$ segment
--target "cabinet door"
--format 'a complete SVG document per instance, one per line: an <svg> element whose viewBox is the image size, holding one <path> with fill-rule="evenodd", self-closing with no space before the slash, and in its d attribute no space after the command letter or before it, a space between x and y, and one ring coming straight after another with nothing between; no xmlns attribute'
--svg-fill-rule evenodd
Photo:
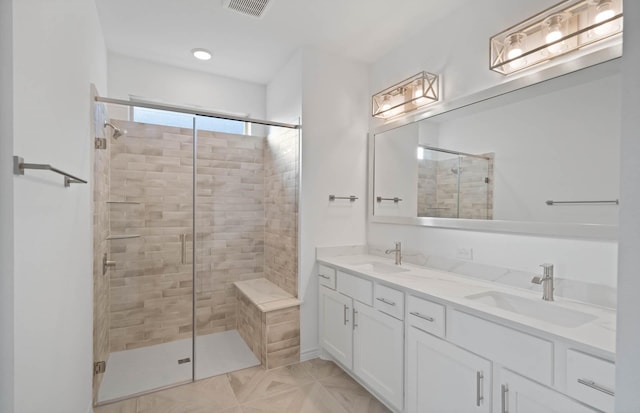
<svg viewBox="0 0 640 413"><path fill-rule="evenodd" d="M403 407L404 351L404 323L369 306L355 302L353 318L354 326L354 373L367 385L400 411Z"/></svg>
<svg viewBox="0 0 640 413"><path fill-rule="evenodd" d="M596 411L577 402L562 394L509 371L503 369L500 373L500 381L499 385L501 393L500 407L501 407L500 413L594 413Z"/></svg>
<svg viewBox="0 0 640 413"><path fill-rule="evenodd" d="M491 409L491 399L492 367L489 361L470 353L414 327L409 327L408 335L407 376L407 411L413 413L437 412L441 413L478 412L489 413Z"/></svg>
<svg viewBox="0 0 640 413"><path fill-rule="evenodd" d="M320 343L322 347L347 368L352 369L352 344L353 340L352 329L352 299L326 287L320 286L319 304L320 316Z"/></svg>

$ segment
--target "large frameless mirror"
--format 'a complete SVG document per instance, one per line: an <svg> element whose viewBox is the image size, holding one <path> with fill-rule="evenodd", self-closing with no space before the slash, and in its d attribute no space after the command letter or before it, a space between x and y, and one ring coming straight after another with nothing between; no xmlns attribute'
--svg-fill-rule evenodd
<svg viewBox="0 0 640 413"><path fill-rule="evenodd" d="M383 127L370 137L372 221L496 231L614 238L617 226L619 187L620 95L619 61L614 60L458 108L397 127Z"/></svg>

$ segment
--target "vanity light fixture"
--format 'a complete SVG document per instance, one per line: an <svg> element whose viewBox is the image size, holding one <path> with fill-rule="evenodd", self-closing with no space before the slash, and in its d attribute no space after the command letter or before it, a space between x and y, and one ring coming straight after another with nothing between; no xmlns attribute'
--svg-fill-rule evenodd
<svg viewBox="0 0 640 413"><path fill-rule="evenodd" d="M439 76L423 71L372 96L372 116L385 119L392 118L423 107L439 100Z"/></svg>
<svg viewBox="0 0 640 413"><path fill-rule="evenodd" d="M490 38L490 69L499 73L507 75L547 61L604 40L621 37L623 19L622 6L623 0L566 0Z"/></svg>
<svg viewBox="0 0 640 413"><path fill-rule="evenodd" d="M200 48L196 48L191 51L194 57L200 60L206 61L211 59L212 55L208 50Z"/></svg>

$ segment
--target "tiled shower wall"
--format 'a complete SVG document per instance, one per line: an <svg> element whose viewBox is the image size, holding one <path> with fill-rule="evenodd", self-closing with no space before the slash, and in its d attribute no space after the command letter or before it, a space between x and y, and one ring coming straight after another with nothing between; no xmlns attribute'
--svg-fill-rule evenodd
<svg viewBox="0 0 640 413"><path fill-rule="evenodd" d="M426 159L419 161L418 168L419 177L418 182L418 216L427 216L449 218L482 219L493 219L493 159L488 160L467 156L463 156L458 164L458 157L439 161ZM493 157L491 153L484 156ZM460 181L458 188L458 172ZM488 183L484 180L488 178Z"/></svg>
<svg viewBox="0 0 640 413"><path fill-rule="evenodd" d="M297 249L298 209L299 149L299 130L276 128L269 135L265 149L265 265L264 269L266 278L294 296L298 297L297 273L298 254Z"/></svg>
<svg viewBox="0 0 640 413"><path fill-rule="evenodd" d="M109 171L110 161L109 148L102 150L96 149L94 153L93 212L93 276L94 300L93 351L94 362L107 360L109 353L109 284L110 271L103 275L102 261L105 253L109 256L109 243L106 239L109 233L109 194ZM95 396L104 375L96 375L93 383Z"/></svg>
<svg viewBox="0 0 640 413"><path fill-rule="evenodd" d="M198 335L236 329L237 319L236 291L233 282L264 277L264 236L265 220L264 191L264 138L199 131L198 136L196 234L196 330Z"/></svg>
<svg viewBox="0 0 640 413"><path fill-rule="evenodd" d="M111 208L111 235L141 235L137 238L111 241L112 258L119 264L111 279L110 320L111 352L192 337L192 280L191 276L192 252L192 131L187 129L118 121L118 125L129 133L113 143L111 153L111 198L117 200L138 202L140 204L113 204ZM196 238L196 330L199 335L236 328L236 295L232 282L262 277L264 257L264 138L198 131ZM187 249L183 262L181 234L186 235Z"/></svg>
<svg viewBox="0 0 640 413"><path fill-rule="evenodd" d="M437 174L437 161L429 159L422 159L418 161L418 194L417 192L418 205L417 209L419 218L420 217L438 216L436 208L437 208Z"/></svg>
<svg viewBox="0 0 640 413"><path fill-rule="evenodd" d="M111 257L117 264L110 281L110 318L111 352L161 343L191 336L192 326L192 284L191 261L182 264L180 234L191 234L192 228L192 135L191 130L119 121L117 126L129 132L115 141L111 139L111 200L134 202L138 204L111 204L111 236L127 235L140 237L111 241Z"/></svg>

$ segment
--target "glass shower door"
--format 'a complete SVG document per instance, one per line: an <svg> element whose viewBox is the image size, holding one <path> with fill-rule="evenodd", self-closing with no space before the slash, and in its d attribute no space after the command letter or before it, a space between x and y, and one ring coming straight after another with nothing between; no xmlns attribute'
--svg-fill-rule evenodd
<svg viewBox="0 0 640 413"><path fill-rule="evenodd" d="M108 137L110 181L108 187L108 212L109 216L108 257L117 264L104 275L108 278L108 319L104 321L109 349L104 376L97 397L98 402L118 399L168 386L191 381L193 377L193 270L192 265L194 186L193 153L194 129L144 123L113 120L112 122L127 133L116 139Z"/></svg>
<svg viewBox="0 0 640 413"><path fill-rule="evenodd" d="M264 199L265 168L264 155L265 137L248 135L249 128L243 121L225 121L197 117L196 122L197 155L196 160L196 242L195 265L195 376L196 380L250 367L260 365L260 360L250 349L241 335L238 326L243 316L238 308L235 282L264 277L265 210ZM251 314L259 320L260 314Z"/></svg>
<svg viewBox="0 0 640 413"><path fill-rule="evenodd" d="M493 193L492 158L485 156L459 156L459 162L458 177L459 181L458 190L458 207L459 209L458 218L469 219L492 219L493 211L492 205Z"/></svg>

